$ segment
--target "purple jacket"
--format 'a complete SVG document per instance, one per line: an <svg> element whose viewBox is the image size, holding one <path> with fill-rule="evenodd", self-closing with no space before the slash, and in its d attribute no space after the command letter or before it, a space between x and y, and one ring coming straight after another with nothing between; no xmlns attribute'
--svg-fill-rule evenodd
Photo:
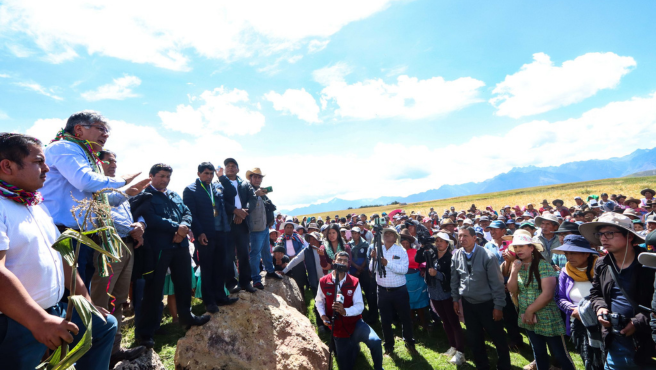
<svg viewBox="0 0 656 370"><path fill-rule="evenodd" d="M566 315L566 333L569 337L570 333L570 318L574 308L578 307L574 304L573 304L570 297L570 293L572 289L574 284L574 280L567 274L566 269L563 268L560 272L559 277L558 288L556 291L554 298L558 306Z"/></svg>

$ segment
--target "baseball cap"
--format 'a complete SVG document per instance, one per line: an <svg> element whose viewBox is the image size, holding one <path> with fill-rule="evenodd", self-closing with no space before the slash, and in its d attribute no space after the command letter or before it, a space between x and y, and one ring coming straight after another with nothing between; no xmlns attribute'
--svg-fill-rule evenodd
<svg viewBox="0 0 656 370"><path fill-rule="evenodd" d="M494 220L496 221L492 221L488 227L486 229L492 228L501 229L506 229L506 226L504 222L499 220Z"/></svg>

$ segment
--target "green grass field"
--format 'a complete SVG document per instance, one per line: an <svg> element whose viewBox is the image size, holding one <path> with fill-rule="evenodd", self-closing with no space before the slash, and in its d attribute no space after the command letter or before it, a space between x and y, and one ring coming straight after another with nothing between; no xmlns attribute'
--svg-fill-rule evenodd
<svg viewBox="0 0 656 370"><path fill-rule="evenodd" d="M326 214L332 217L337 214L341 216L351 213L370 215L374 213L388 212L392 210L402 208L408 212L417 211L424 215L428 214L431 206L441 215L444 210L452 206L458 210L469 209L472 204L476 204L477 208L483 209L490 204L497 211L505 205L525 207L529 202L539 208L542 201L546 199L550 202L558 198L564 200L566 206L575 206L574 197L579 195L585 200L590 193L598 195L604 192L611 194L623 194L629 197L642 198L639 191L648 187L653 188L656 182L656 175L646 177L630 177L598 180L583 182L553 185L474 195L413 203L402 206L396 205L377 207L357 208L349 210L336 210L314 214L296 216L300 219L305 216L322 216L325 221Z"/></svg>
<svg viewBox="0 0 656 370"><path fill-rule="evenodd" d="M414 335L419 356L411 356L405 348L401 335L401 328L394 327L395 339L395 350L393 356L384 356L383 365L386 370L391 369L475 369L471 352L468 348L465 353L467 360L465 365L458 367L449 363L449 358L441 354L447 351L449 347L446 336L441 326L435 328L429 333L415 325ZM184 331L180 326L171 322L171 317L165 308L162 329L167 332L155 335L155 349L167 369L171 370L175 369L174 360L176 344L178 339L184 336ZM532 354L528 338L524 335L524 348L519 352L511 352L511 362L514 369L520 369L534 359ZM362 343L361 350L356 362L354 369L373 369L373 363L368 348ZM126 347L134 347L134 327L130 325L124 327L122 345ZM305 298L308 308L308 316L311 322L316 326L316 320L313 309L314 300L310 292L306 292ZM496 354L494 344L486 339L487 354L491 361L492 369L496 363ZM200 316L204 311L204 307L200 300L194 298L192 311ZM569 351L577 369L582 369L583 365L578 354ZM379 324L372 327L382 339L382 330ZM329 335L325 335L320 338L328 345ZM336 360L333 369L337 369Z"/></svg>

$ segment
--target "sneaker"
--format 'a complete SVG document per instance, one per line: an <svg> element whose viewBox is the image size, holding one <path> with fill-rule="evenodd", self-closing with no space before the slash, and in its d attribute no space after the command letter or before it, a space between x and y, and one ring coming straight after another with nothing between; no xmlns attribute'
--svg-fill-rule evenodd
<svg viewBox="0 0 656 370"><path fill-rule="evenodd" d="M465 358L464 353L457 351L456 352L456 353L451 359L449 362L457 366L463 365L466 361Z"/></svg>
<svg viewBox="0 0 656 370"><path fill-rule="evenodd" d="M456 348L452 347L450 347L449 350L444 353L445 356L451 357L455 356L456 352L457 352Z"/></svg>
<svg viewBox="0 0 656 370"><path fill-rule="evenodd" d="M522 368L525 370L537 370L537 365L535 360L533 361L527 365Z"/></svg>

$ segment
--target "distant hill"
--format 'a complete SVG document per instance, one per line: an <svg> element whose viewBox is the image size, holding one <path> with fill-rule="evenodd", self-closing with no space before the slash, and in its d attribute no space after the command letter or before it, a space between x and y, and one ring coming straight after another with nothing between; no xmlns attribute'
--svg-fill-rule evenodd
<svg viewBox="0 0 656 370"><path fill-rule="evenodd" d="M649 170L647 171L643 171L639 172L626 176L627 177L641 177L652 176L656 175L656 170Z"/></svg>
<svg viewBox="0 0 656 370"><path fill-rule="evenodd" d="M455 185L443 185L438 188L403 197L399 196L385 196L373 199L347 200L336 198L328 202L306 206L290 210L281 210L286 214L295 215L320 213L337 209L346 209L351 207L355 210L364 205L381 204L385 205L394 201L412 203L477 194L487 193L532 187L631 176L647 176L656 174L656 148L650 149L640 149L626 156L600 160L591 160L567 163L559 166L545 167L539 167L533 166L514 168L507 172L478 183L473 182Z"/></svg>

